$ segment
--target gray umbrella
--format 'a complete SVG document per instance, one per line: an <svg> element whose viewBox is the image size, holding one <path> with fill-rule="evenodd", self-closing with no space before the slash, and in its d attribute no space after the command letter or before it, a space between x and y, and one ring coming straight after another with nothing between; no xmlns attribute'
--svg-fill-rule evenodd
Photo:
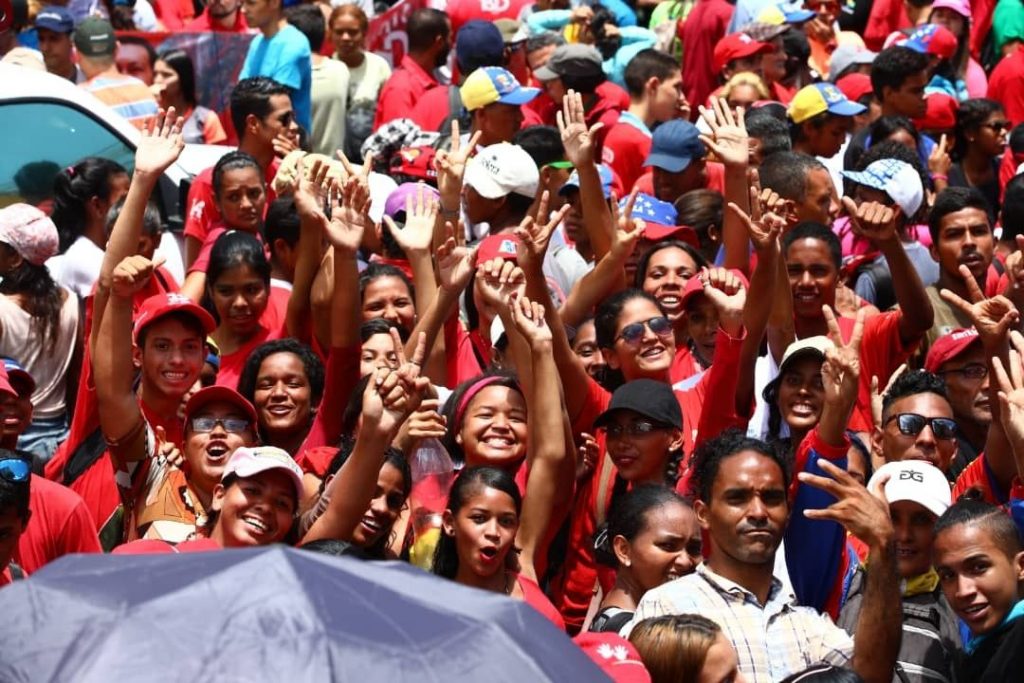
<svg viewBox="0 0 1024 683"><path fill-rule="evenodd" d="M63 558L0 592L0 664L0 680L5 683L65 681L84 682L179 681L304 683L308 681L374 683L378 681L457 682L608 681L602 672L565 635L525 603L442 580L403 563L372 563L281 547L246 550L130 556L80 555Z"/></svg>

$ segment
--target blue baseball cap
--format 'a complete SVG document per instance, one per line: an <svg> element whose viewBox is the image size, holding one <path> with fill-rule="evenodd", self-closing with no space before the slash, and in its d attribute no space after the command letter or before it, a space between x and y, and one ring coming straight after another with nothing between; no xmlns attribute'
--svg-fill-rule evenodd
<svg viewBox="0 0 1024 683"><path fill-rule="evenodd" d="M602 189L605 199L609 199L612 193L614 182L614 175L610 168L604 164L600 164L598 168ZM580 182L578 170L574 170L567 180L559 190L559 195L565 196L571 191L578 191L580 187Z"/></svg>
<svg viewBox="0 0 1024 683"><path fill-rule="evenodd" d="M45 29L58 33L69 34L73 32L75 27L74 22L74 18L70 11L64 7L51 5L45 7L39 11L35 18L35 27L38 29Z"/></svg>
<svg viewBox="0 0 1024 683"><path fill-rule="evenodd" d="M701 159L707 154L704 145L699 139L699 131L693 123L679 119L673 119L658 126L653 133L650 152L644 164L645 167L656 167L669 172L677 173L686 169L694 159Z"/></svg>
<svg viewBox="0 0 1024 683"><path fill-rule="evenodd" d="M512 73L501 67L482 67L472 72L465 80L460 88L460 95L466 110L473 111L494 103L521 105L528 103L538 96L540 92L539 88L523 87Z"/></svg>
<svg viewBox="0 0 1024 683"><path fill-rule="evenodd" d="M500 29L494 23L481 20L471 20L462 26L456 34L455 43L455 56L460 71L465 74L483 66L499 66L503 63L505 47Z"/></svg>

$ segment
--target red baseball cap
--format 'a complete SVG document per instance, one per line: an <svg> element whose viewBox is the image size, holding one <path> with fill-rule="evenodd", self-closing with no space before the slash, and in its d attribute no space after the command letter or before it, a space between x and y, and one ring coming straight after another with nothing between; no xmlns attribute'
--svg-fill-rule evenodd
<svg viewBox="0 0 1024 683"><path fill-rule="evenodd" d="M392 172L417 178L422 180L436 182L437 174L435 162L436 150L431 147L421 146L417 147L403 147L398 153L392 166Z"/></svg>
<svg viewBox="0 0 1024 683"><path fill-rule="evenodd" d="M514 234L508 233L501 233L499 234L489 235L480 242L477 253L477 264L482 263L497 258L502 258L506 260L517 261L517 247L520 241Z"/></svg>
<svg viewBox="0 0 1024 683"><path fill-rule="evenodd" d="M202 389L190 397L185 406L184 412L186 420L199 410L211 403L218 402L224 402L237 406L252 423L254 433L257 429L257 412L251 403L235 390L225 386L213 385Z"/></svg>
<svg viewBox="0 0 1024 683"><path fill-rule="evenodd" d="M14 398L18 398L19 394L13 387L9 380L9 376L4 364L0 364L0 392L8 394Z"/></svg>
<svg viewBox="0 0 1024 683"><path fill-rule="evenodd" d="M851 73L839 79L835 85L850 101L856 102L865 95L873 93L873 89L869 76L861 73Z"/></svg>
<svg viewBox="0 0 1024 683"><path fill-rule="evenodd" d="M695 248L699 248L699 240L695 231L692 227L681 225L667 225L656 223L645 222L644 230L642 235L644 239L652 242L656 242L671 238L687 243Z"/></svg>
<svg viewBox="0 0 1024 683"><path fill-rule="evenodd" d="M933 373L937 372L945 363L954 359L966 351L976 343L980 343L979 333L974 327L956 329L937 339L932 345L929 350L924 363L924 369Z"/></svg>
<svg viewBox="0 0 1024 683"><path fill-rule="evenodd" d="M713 65L716 72L720 72L732 61L757 54L772 52L775 48L769 43L757 41L746 33L733 33L726 36L718 42L714 49L713 56Z"/></svg>
<svg viewBox="0 0 1024 683"><path fill-rule="evenodd" d="M958 101L953 97L945 93L934 92L926 95L926 111L923 117L913 120L914 125L921 131L942 131L955 128L957 124Z"/></svg>
<svg viewBox="0 0 1024 683"><path fill-rule="evenodd" d="M213 317L203 308L184 295L174 292L170 292L153 296L146 299L142 304L135 318L133 333L133 340L137 344L139 335L143 329L166 315L177 312L182 312L194 316L200 323L204 331L204 336L213 332L217 326Z"/></svg>
<svg viewBox="0 0 1024 683"><path fill-rule="evenodd" d="M650 683L652 679L635 647L626 639L616 633L602 632L584 632L572 639L602 670L614 683Z"/></svg>

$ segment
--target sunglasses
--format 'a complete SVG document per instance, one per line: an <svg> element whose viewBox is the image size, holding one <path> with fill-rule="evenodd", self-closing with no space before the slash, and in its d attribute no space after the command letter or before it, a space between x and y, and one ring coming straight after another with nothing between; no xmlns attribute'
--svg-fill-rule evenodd
<svg viewBox="0 0 1024 683"><path fill-rule="evenodd" d="M619 334L614 341L621 339L629 344L636 344L643 336L645 327L649 329L656 335L660 337L667 337L673 334L672 324L667 317L659 316L642 322L634 323L624 326Z"/></svg>
<svg viewBox="0 0 1024 683"><path fill-rule="evenodd" d="M250 425L249 421L244 419L232 418L196 417L190 421L193 433L208 433L213 431L218 424L228 433L240 434L248 430Z"/></svg>
<svg viewBox="0 0 1024 683"><path fill-rule="evenodd" d="M996 132L1008 130L1012 127L1011 123L1007 121L996 121L992 122L988 122L981 124L984 127L989 128Z"/></svg>
<svg viewBox="0 0 1024 683"><path fill-rule="evenodd" d="M886 425L895 420L897 427L901 434L915 437L921 433L926 425L931 427L935 438L946 440L955 438L957 433L957 425L954 419L937 417L927 418L921 415L912 413L901 413L889 417L886 421Z"/></svg>
<svg viewBox="0 0 1024 683"><path fill-rule="evenodd" d="M608 438L617 438L625 435L635 437L645 436L654 432L663 430L668 428L661 425L646 421L636 421L625 425L615 424L611 424L601 428L605 433Z"/></svg>
<svg viewBox="0 0 1024 683"><path fill-rule="evenodd" d="M960 368L943 371L936 373L943 376L950 374L959 374L968 379L975 380L980 380L985 378L988 373L988 369L986 365L978 363L971 363Z"/></svg>
<svg viewBox="0 0 1024 683"><path fill-rule="evenodd" d="M7 481L19 483L27 481L31 473L31 466L27 461L15 458L0 460L0 476Z"/></svg>

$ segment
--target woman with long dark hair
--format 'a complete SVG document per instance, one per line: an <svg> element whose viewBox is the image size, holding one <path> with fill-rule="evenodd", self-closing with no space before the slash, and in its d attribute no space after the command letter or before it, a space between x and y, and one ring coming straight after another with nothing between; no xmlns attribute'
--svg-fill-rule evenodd
<svg viewBox="0 0 1024 683"><path fill-rule="evenodd" d="M192 59L185 50L173 49L160 54L154 65L153 89L156 93L160 106L166 109L172 107L181 113L185 120L183 135L186 143L218 144L227 141L227 135L216 113L197 104L195 73Z"/></svg>
<svg viewBox="0 0 1024 683"><path fill-rule="evenodd" d="M79 309L77 298L53 280L44 262L58 251L58 234L53 222L39 210L24 204L15 204L0 211L0 345L0 356L15 359L28 373L36 384L32 394L33 422L18 440L19 448L31 452L43 462L48 461L67 433L67 414L68 376L79 345L78 325Z"/></svg>
<svg viewBox="0 0 1024 683"><path fill-rule="evenodd" d="M992 99L978 98L963 102L957 112L956 141L952 157L954 161L949 170L949 187L974 187L984 195L990 208L990 220L994 221L1001 208L999 178L999 170L1008 141L1008 135L1012 125L1000 103Z"/></svg>

